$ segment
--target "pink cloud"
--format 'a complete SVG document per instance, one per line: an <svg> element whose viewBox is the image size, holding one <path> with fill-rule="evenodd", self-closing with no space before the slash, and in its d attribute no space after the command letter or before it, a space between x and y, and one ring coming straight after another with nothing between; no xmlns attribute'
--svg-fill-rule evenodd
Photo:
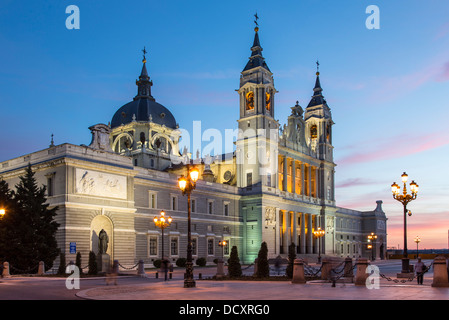
<svg viewBox="0 0 449 320"><path fill-rule="evenodd" d="M370 151L362 153L355 153L338 160L339 165L348 165L352 164L384 160L402 157L422 152L440 147L449 144L449 139L447 131L436 133L431 133L423 136L413 137L409 135L407 137L401 136L394 137L383 143L376 146L378 147L371 148ZM398 141L403 141L400 144L396 143Z"/></svg>
<svg viewBox="0 0 449 320"><path fill-rule="evenodd" d="M372 185L374 182L371 180L364 178L350 178L352 179L347 179L341 182L336 185L336 188L342 188L358 186L363 185Z"/></svg>

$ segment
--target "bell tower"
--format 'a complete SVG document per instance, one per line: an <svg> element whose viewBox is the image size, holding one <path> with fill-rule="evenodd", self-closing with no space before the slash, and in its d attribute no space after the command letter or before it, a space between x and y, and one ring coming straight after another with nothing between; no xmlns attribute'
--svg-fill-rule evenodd
<svg viewBox="0 0 449 320"><path fill-rule="evenodd" d="M263 49L260 44L259 35L259 29L256 16L256 23L254 39L249 60L241 73L240 80L240 86L238 90L240 105L240 116L238 120L239 136L236 143L238 174L237 186L250 188L253 185L261 184L272 187L276 185L277 148L279 124L274 118L275 105L274 98L277 92L274 86L274 82L273 75L269 68L262 54Z"/></svg>

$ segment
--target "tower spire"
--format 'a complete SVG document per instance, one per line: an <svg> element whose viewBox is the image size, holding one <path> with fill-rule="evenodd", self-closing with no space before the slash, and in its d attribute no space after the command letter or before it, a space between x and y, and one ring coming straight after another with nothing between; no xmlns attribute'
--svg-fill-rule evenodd
<svg viewBox="0 0 449 320"><path fill-rule="evenodd" d="M257 67L262 67L271 72L268 67L262 54L263 49L261 47L258 33L259 29L259 25L257 21L259 18L257 14L257 12L254 16L255 18L254 22L256 26L254 29L255 32L253 44L251 48L252 53L249 59L250 59L246 65L243 71L244 71Z"/></svg>
<svg viewBox="0 0 449 320"><path fill-rule="evenodd" d="M141 73L139 77L139 80L136 81L136 85L138 86L138 92L134 100L140 99L142 98L146 98L154 100L154 99L151 95L151 87L153 84L149 77L146 65L147 60L146 59L146 55L147 51L144 45L143 53L143 57L142 62L143 63Z"/></svg>

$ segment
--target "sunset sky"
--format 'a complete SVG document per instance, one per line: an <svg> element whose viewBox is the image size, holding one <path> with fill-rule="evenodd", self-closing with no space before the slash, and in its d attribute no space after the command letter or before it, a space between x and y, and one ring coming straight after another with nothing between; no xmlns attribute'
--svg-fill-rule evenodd
<svg viewBox="0 0 449 320"><path fill-rule="evenodd" d="M388 247L403 247L402 205L392 198L390 187L406 171L420 186L419 197L408 206L413 214L408 220L408 248L415 249L414 237L421 236L420 248L447 248L449 224L449 175L446 168L449 158L449 2L444 0L423 0L324 1L309 0L295 1L89 1L85 0L40 2L3 0L0 4L0 108L2 115L0 161L47 148L53 132L55 143L90 144L89 126L99 123L108 123L117 109L136 95L135 81L140 73L143 47L147 49L147 67L153 83L152 93L158 102L170 109L181 127L191 131L193 121L201 121L202 129L236 129L239 112L238 95L239 77L248 59L254 35L254 13L259 15L259 35L265 59L274 76L277 91L275 117L283 126L296 100L305 109L313 92L315 82L316 60L320 61L321 83L335 123L333 130L334 155L336 164L336 197L338 206L364 211L373 210L380 199L388 218ZM380 30L370 30L365 27L367 5L373 4L380 8ZM80 30L66 29L66 8L76 4L80 10Z"/></svg>

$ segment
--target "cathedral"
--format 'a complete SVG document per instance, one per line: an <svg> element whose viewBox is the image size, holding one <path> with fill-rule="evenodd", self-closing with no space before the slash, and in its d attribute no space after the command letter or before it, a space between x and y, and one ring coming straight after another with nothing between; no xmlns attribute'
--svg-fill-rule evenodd
<svg viewBox="0 0 449 320"><path fill-rule="evenodd" d="M373 201L373 211L361 211L338 207L336 203L332 136L334 128L331 111L324 97L318 69L310 101L304 110L298 103L291 107L291 114L282 126L275 118L277 92L273 74L263 56L257 26L249 58L240 75L240 84L237 92L239 99L238 133L233 152L201 158L179 148L181 132L174 114L156 100L151 91L153 83L147 71L145 53L140 74L137 81L137 95L128 103L118 109L110 121L91 126L92 139L89 145L67 143L56 145L52 142L48 148L0 163L0 177L14 187L30 163L39 185L46 185L49 205L58 207L57 221L60 225L57 236L59 246L69 260L75 260L75 252L80 252L86 261L90 251L99 253L99 234L103 229L108 236L107 254L122 265L133 265L141 259L148 268L163 255L173 263L179 258L185 258L187 249L188 207L187 198L178 187L178 178L187 173L187 165L199 168L199 178L190 198L191 220L191 241L193 260L204 257L209 265L217 258L228 258L232 247L237 246L240 259L245 264L253 263L263 242L267 242L269 258L287 257L289 245L294 244L297 256L313 261L319 256L384 258L386 250L386 216L382 209L382 201ZM153 220L163 211L172 218L171 225L164 230L164 238ZM377 234L377 240L369 244L368 235ZM224 247L220 246L222 240L228 241Z"/></svg>

